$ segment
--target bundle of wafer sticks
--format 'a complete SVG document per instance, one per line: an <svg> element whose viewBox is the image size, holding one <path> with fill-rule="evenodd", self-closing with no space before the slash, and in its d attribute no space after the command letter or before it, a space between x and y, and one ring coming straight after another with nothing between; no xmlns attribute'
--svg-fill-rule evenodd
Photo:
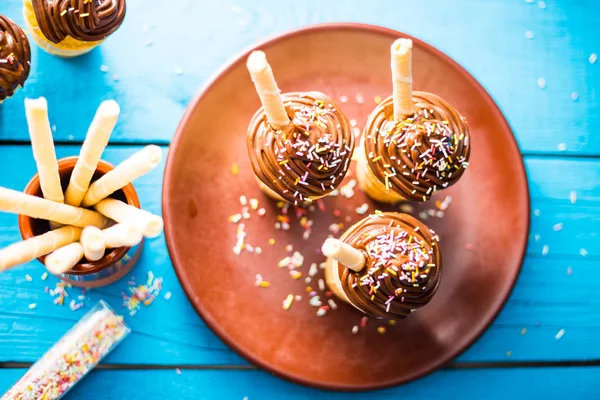
<svg viewBox="0 0 600 400"><path fill-rule="evenodd" d="M151 145L137 152L97 180L92 183L93 176L118 119L120 108L116 102L111 100L101 103L90 126L66 190L63 192L49 119L47 101L44 97L37 99L25 99L25 109L34 158L37 166L43 198L0 187L0 211L24 215L50 221L51 230L46 233L12 245L0 250L0 272L43 256L48 270L54 274L62 274L76 266L84 257L89 261L97 261L104 256L106 249L137 245L145 237L157 237L163 229L162 217L109 197L136 179L146 174L160 163L162 156L161 148Z"/></svg>

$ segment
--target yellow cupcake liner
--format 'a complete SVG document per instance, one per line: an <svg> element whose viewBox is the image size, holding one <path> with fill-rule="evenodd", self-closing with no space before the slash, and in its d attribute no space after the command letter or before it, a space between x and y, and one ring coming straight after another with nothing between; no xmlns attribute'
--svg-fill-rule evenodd
<svg viewBox="0 0 600 400"><path fill-rule="evenodd" d="M370 168L364 148L364 143L362 143L357 153L357 179L358 185L368 196L377 201L387 203L395 204L406 199L392 190L388 190L385 185L378 179Z"/></svg>

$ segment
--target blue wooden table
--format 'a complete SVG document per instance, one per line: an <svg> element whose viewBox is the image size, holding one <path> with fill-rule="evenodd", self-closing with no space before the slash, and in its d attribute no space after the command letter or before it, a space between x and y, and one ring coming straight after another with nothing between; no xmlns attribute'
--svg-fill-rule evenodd
<svg viewBox="0 0 600 400"><path fill-rule="evenodd" d="M231 351L209 331L187 301L174 274L163 236L148 242L141 261L132 274L144 281L149 271L165 280L163 292L155 302L132 315L122 305L121 293L129 287L125 281L83 294L74 287L61 307L44 288L53 289L58 281L51 277L42 280L43 268L35 262L0 275L0 394L9 388L84 312L102 298L124 315L134 333L91 374L68 395L68 399L101 399L148 398L156 399L373 398L392 396L408 399L447 398L600 398L600 237L600 60L595 63L593 54L600 54L600 3L592 0L466 0L378 1L342 0L276 1L272 0L196 1L128 0L127 18L122 28L99 48L76 60L64 60L48 55L33 45L33 68L25 89L0 107L0 185L21 190L35 171L24 114L23 98L44 96L48 99L59 157L76 154L97 106L104 99L116 99L123 110L105 159L118 163L146 143L160 144L166 153L176 126L192 96L219 66L241 50L265 38L305 24L336 21L356 21L395 28L425 40L450 55L478 79L498 103L512 127L522 151L529 178L532 203L532 228L525 262L515 290L496 321L476 343L448 367L414 383L383 391L352 395L324 392L288 383L256 369ZM136 183L143 207L160 214L162 166ZM0 248L19 240L16 216L0 214ZM22 24L21 0L1 0L0 12ZM74 312L69 305L70 299L86 304Z"/></svg>

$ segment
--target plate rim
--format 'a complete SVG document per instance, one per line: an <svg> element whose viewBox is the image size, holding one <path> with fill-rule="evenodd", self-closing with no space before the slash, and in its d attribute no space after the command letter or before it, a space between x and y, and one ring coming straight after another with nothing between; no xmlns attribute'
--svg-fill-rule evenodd
<svg viewBox="0 0 600 400"><path fill-rule="evenodd" d="M331 22L304 26L276 35L247 47L229 59L209 77L190 101L170 143L164 174L161 199L163 216L165 221L164 229L167 248L175 272L181 286L192 307L213 333L238 355L255 366L276 376L301 385L324 390L348 392L359 392L389 388L411 382L426 376L446 366L472 346L489 328L502 310L513 291L524 264L531 223L531 198L525 163L512 128L498 105L484 87L464 67L440 50L424 41L404 32L382 26L355 22ZM426 368L418 373L410 375L381 384L362 384L350 385L318 382L275 368L236 344L219 328L218 322L203 310L202 306L195 301L191 286L183 277L184 272L180 264L175 245L174 234L170 223L171 219L167 198L172 184L172 171L174 167L174 155L179 147L184 129L191 117L197 105L219 80L254 50L260 49L299 35L320 31L338 31L340 30L360 31L390 36L410 38L427 52L442 59L461 72L487 102L490 110L511 134L509 140L510 144L519 155L519 165L524 186L526 212L525 234L521 242L521 255L518 267L509 281L511 287L499 300L498 305L474 336L443 358L431 368Z"/></svg>

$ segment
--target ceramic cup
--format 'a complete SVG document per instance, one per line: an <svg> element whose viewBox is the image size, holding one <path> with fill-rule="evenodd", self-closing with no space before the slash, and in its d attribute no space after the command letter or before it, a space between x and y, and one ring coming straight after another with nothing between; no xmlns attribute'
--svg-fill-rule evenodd
<svg viewBox="0 0 600 400"><path fill-rule="evenodd" d="M75 286L90 288L108 285L123 277L132 269L139 259L143 246L143 240L139 245L132 247L123 247L107 250L103 258L94 262L90 262L84 259L71 270L63 274L55 275L59 278ZM21 236L25 240L44 233L50 230L49 221L19 215L18 220ZM58 161L59 172L64 192L68 185L70 177L79 157L67 157ZM129 184L122 189L114 193L110 197L123 201L132 206L140 208L138 196L132 184ZM25 193L42 197L39 178L37 173L26 187ZM112 164L101 160L92 179L92 183L114 168ZM46 257L41 257L37 259L43 264Z"/></svg>

